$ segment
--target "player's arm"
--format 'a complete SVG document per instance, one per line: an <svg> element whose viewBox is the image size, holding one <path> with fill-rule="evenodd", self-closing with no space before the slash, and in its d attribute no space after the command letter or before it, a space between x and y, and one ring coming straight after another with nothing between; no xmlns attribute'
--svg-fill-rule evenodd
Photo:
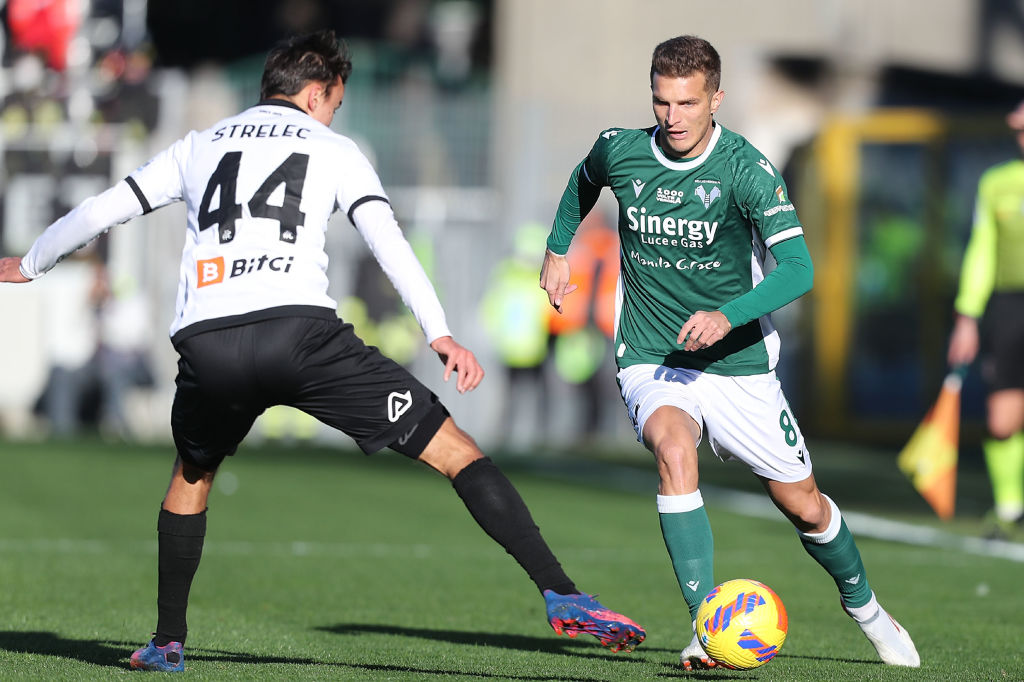
<svg viewBox="0 0 1024 682"><path fill-rule="evenodd" d="M770 249L777 263L776 268L766 275L763 281L744 294L724 305L719 309L729 321L732 327L737 327L777 310L811 290L813 283L813 265L805 240L801 234L773 244Z"/></svg>
<svg viewBox="0 0 1024 682"><path fill-rule="evenodd" d="M113 187L98 195L87 199L48 227L36 240L25 256L18 262L18 273L27 280L36 279L54 267L59 261L90 242L111 227L124 222L143 213L143 209L135 194L126 181L120 181ZM5 281L25 281L10 278L11 273L4 273ZM5 268L10 268L12 264L6 264Z"/></svg>
<svg viewBox="0 0 1024 682"><path fill-rule="evenodd" d="M560 313L564 297L578 288L576 284L570 284L570 269L566 255L573 236L584 218L596 204L602 187L590 178L587 168L587 160L583 160L573 171L559 203L551 232L549 236L540 275L540 286L548 295L550 304Z"/></svg>
<svg viewBox="0 0 1024 682"><path fill-rule="evenodd" d="M977 355L980 344L978 320L983 313L994 286L997 249L997 230L995 220L982 187L979 190L974 213L974 221L961 269L958 293L954 303L956 317L947 355L947 361L952 366L971 363Z"/></svg>
<svg viewBox="0 0 1024 682"><path fill-rule="evenodd" d="M101 194L87 199L49 226L35 241L26 255L16 263L7 258L0 268L0 281L17 282L37 279L70 254L84 246L112 227L181 198L178 159L191 142L189 137L164 150L129 176ZM17 275L11 271L17 265Z"/></svg>
<svg viewBox="0 0 1024 682"><path fill-rule="evenodd" d="M775 243L769 247L777 262L777 267L752 289L722 306L716 311L697 311L683 326L677 338L677 343L685 343L684 349L690 351L708 347L720 340L734 328L740 326L778 309L810 291L813 283L813 265L802 233Z"/></svg>
<svg viewBox="0 0 1024 682"><path fill-rule="evenodd" d="M472 352L455 342L447 325L445 314L432 284L403 234L389 203L380 196L372 200L359 203L350 213L350 217L384 272L418 322L432 348L445 364L444 380L448 381L452 372L458 372L457 388L461 393L475 388L483 378L484 373Z"/></svg>

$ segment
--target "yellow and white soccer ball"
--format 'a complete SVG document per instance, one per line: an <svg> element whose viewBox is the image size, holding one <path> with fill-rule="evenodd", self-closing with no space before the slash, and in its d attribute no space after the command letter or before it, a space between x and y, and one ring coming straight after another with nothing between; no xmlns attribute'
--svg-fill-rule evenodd
<svg viewBox="0 0 1024 682"><path fill-rule="evenodd" d="M698 610L696 628L698 639L707 654L719 664L732 669L751 669L765 664L775 656L783 645L788 629L788 618L782 601L770 588L759 582L747 579L736 579L727 581L715 587L702 602Z"/></svg>

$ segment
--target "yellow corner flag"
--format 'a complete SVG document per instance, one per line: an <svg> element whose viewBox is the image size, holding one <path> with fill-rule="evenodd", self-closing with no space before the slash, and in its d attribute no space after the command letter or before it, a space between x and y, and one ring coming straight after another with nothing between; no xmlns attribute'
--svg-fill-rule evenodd
<svg viewBox="0 0 1024 682"><path fill-rule="evenodd" d="M956 477L960 415L960 394L967 367L957 367L946 376L938 398L898 456L897 463L902 472L909 477L913 485L941 519L948 520L953 516L955 505Z"/></svg>

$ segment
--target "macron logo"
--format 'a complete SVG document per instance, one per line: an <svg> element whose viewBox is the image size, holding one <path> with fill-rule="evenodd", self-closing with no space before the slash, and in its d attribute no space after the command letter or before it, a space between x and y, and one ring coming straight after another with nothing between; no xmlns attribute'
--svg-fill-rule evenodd
<svg viewBox="0 0 1024 682"><path fill-rule="evenodd" d="M851 578L847 579L844 581L852 585L857 585L859 582L861 578L861 574L857 574L857 575Z"/></svg>
<svg viewBox="0 0 1024 682"><path fill-rule="evenodd" d="M632 182L633 187L636 197L638 198L646 183L638 179L633 179Z"/></svg>
<svg viewBox="0 0 1024 682"><path fill-rule="evenodd" d="M403 393L393 392L389 394L387 401L389 421L393 423L398 421L401 416L405 414L412 405L412 400L411 391L408 390Z"/></svg>
<svg viewBox="0 0 1024 682"><path fill-rule="evenodd" d="M693 580L686 582L686 585L691 591L696 592L697 589L700 583L700 581Z"/></svg>
<svg viewBox="0 0 1024 682"><path fill-rule="evenodd" d="M770 164L767 160L762 158L757 162L760 167L773 177L775 177L775 174Z"/></svg>

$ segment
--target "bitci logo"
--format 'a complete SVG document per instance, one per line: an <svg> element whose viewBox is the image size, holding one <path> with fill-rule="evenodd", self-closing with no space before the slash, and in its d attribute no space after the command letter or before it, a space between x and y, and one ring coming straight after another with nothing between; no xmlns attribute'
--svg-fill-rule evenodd
<svg viewBox="0 0 1024 682"><path fill-rule="evenodd" d="M197 261L197 288L219 283L223 281L225 273L224 260L221 256L211 259Z"/></svg>

